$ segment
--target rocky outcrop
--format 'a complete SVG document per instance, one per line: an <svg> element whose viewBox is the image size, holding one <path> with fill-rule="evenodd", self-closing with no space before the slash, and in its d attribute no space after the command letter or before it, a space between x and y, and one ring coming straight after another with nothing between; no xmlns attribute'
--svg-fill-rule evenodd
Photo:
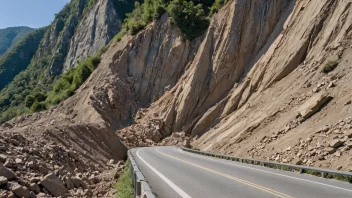
<svg viewBox="0 0 352 198"><path fill-rule="evenodd" d="M314 95L305 102L299 109L299 115L305 119L306 119L313 115L319 110L327 103L331 100L332 100L332 97L327 94L328 93L322 93Z"/></svg>
<svg viewBox="0 0 352 198"><path fill-rule="evenodd" d="M89 8L86 15L80 21L70 42L66 60L64 64L64 70L74 67L77 62L85 60L89 56L93 55L95 53L101 48L108 44L111 39L118 33L121 27L123 20L120 16L125 14L118 12L112 0L100 0L95 3L92 8Z"/></svg>
<svg viewBox="0 0 352 198"><path fill-rule="evenodd" d="M217 117L221 115L222 109L213 106L218 104L224 108L224 104L229 98L227 97L233 87L238 83L249 68L253 67L253 59L262 54L267 45L278 35L278 27L288 15L292 6L289 1L256 1L256 3L251 3L247 1L231 1L213 18L208 31L205 34L202 42L198 49L194 58L187 69L174 88L167 93L158 101L151 106L145 120L160 119L163 124L159 131L164 137L174 131L184 131L190 134L193 127L198 128L194 134L200 135L204 132L198 132L211 127ZM256 20L247 21L245 20L261 16ZM197 124L198 120L206 119L207 125L202 121ZM212 113L206 111L211 108ZM202 117L206 115L210 116L206 118ZM235 20L239 18L244 20ZM158 115L156 119L154 115Z"/></svg>

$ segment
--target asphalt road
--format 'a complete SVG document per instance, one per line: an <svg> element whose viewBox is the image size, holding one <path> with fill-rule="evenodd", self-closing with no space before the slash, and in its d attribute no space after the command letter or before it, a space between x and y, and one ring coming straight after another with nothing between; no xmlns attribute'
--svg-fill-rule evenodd
<svg viewBox="0 0 352 198"><path fill-rule="evenodd" d="M226 198L230 197L251 198L262 198L277 197L288 198L292 197L307 198L352 198L352 184L339 181L326 179L313 176L278 170L219 159L189 153L175 147L151 147L149 148L143 148L133 149L132 153L141 171L146 178L156 196L164 198L192 197L197 198Z"/></svg>

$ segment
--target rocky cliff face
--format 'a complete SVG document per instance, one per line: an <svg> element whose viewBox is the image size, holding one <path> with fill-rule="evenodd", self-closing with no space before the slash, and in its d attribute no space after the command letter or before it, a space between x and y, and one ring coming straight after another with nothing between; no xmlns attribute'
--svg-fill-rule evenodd
<svg viewBox="0 0 352 198"><path fill-rule="evenodd" d="M121 136L126 136L126 142L130 145L140 144L134 140L132 133L141 139L147 138L150 145L175 131L183 131L196 139L193 143L194 147L209 151L283 162L297 163L348 170L351 165L351 147L349 116L350 112L349 103L348 73L350 33L350 1L244 1L238 0L229 2L219 13L214 16L210 26L195 56L181 78L173 88L146 110L140 111L135 119L137 123L118 132ZM338 68L327 75L322 71L329 61L338 61ZM144 118L140 119L140 113Z"/></svg>
<svg viewBox="0 0 352 198"><path fill-rule="evenodd" d="M66 60L64 64L64 70L74 67L77 61L82 61L95 53L101 48L108 44L108 42L120 31L123 20L120 16L112 0L106 0L104 1L98 1L89 11L83 18L79 23L77 27L74 35L71 39L69 48Z"/></svg>

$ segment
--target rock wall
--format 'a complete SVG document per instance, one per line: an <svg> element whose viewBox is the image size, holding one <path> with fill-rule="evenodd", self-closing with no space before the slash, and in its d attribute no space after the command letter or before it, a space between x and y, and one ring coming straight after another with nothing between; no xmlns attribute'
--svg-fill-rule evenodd
<svg viewBox="0 0 352 198"><path fill-rule="evenodd" d="M249 72L238 85L231 90L227 101L214 107L219 112L217 115L218 123L197 141L193 145L201 149L241 156L251 157L282 162L294 163L347 170L351 167L351 158L349 128L349 116L351 112L346 99L350 96L347 84L351 76L345 72L349 70L350 50L351 3L347 1L297 1L290 15L286 20L279 35L264 54L260 57ZM323 68L330 61L338 61L339 65L337 69L327 75L322 72ZM338 146L331 142L340 142ZM339 127L335 127L340 123Z"/></svg>
<svg viewBox="0 0 352 198"><path fill-rule="evenodd" d="M153 145L174 132L183 131L193 138L193 146L200 149L239 156L251 157L282 162L288 162L347 170L351 165L351 157L349 130L350 101L346 99L350 96L349 80L350 42L350 1L297 1L293 0L283 1L252 1L232 0L214 16L195 56L176 85L148 108L138 112L133 125L118 131L129 146L142 145ZM338 67L328 75L322 71L329 61L338 61ZM328 127L327 131L320 133L322 127ZM338 147L332 142L339 142ZM341 123L337 130L337 123Z"/></svg>
<svg viewBox="0 0 352 198"><path fill-rule="evenodd" d="M95 53L101 48L108 44L111 39L118 33L121 27L123 20L115 8L114 4L112 0L101 0L96 2L94 6L87 11L87 14L80 21L76 29L74 36L71 38L67 55L64 65L64 70L74 67L77 61L82 61Z"/></svg>

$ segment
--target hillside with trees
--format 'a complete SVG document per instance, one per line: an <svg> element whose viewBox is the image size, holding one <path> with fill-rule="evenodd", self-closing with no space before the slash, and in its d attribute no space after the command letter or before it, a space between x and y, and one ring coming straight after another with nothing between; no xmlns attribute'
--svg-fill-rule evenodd
<svg viewBox="0 0 352 198"><path fill-rule="evenodd" d="M28 27L8 27L10 28L0 29L0 55L3 55L6 51L17 43L22 39L28 34L34 31L35 29Z"/></svg>

